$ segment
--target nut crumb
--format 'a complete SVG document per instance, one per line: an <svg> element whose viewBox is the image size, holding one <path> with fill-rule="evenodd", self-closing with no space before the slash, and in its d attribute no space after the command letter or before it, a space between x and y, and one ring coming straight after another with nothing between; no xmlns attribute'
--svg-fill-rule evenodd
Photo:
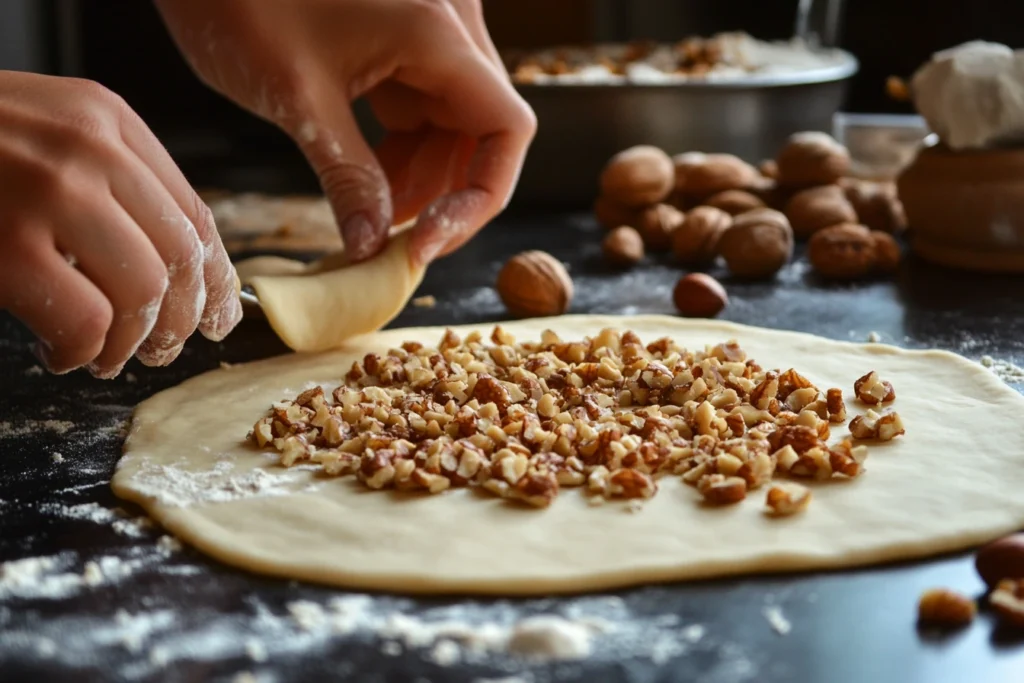
<svg viewBox="0 0 1024 683"><path fill-rule="evenodd" d="M780 635L788 635L792 629L791 623L786 617L779 606L775 605L768 605L761 611L773 630Z"/></svg>
<svg viewBox="0 0 1024 683"><path fill-rule="evenodd" d="M867 337L867 341L871 343L878 343L882 341L882 337L879 333L874 331L870 331Z"/></svg>
<svg viewBox="0 0 1024 683"><path fill-rule="evenodd" d="M966 596L958 592L943 588L935 588L925 591L920 597L918 607L918 619L920 623L940 626L953 627L963 626L973 621L976 611L976 603Z"/></svg>
<svg viewBox="0 0 1024 683"><path fill-rule="evenodd" d="M433 308L437 305L437 301L435 297L431 295L425 295L423 296L412 298L412 305L419 308Z"/></svg>
<svg viewBox="0 0 1024 683"><path fill-rule="evenodd" d="M64 456L59 452L54 452L51 456L52 462L58 464L64 462Z"/></svg>

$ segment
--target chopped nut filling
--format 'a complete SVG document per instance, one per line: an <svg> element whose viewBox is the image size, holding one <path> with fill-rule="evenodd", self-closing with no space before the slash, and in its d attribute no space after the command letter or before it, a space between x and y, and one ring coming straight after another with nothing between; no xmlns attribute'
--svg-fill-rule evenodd
<svg viewBox="0 0 1024 683"><path fill-rule="evenodd" d="M844 441L829 446L830 425L845 420L841 392L830 390L827 395L794 370L764 370L733 341L689 351L666 337L645 345L635 333L606 329L593 338L565 342L549 330L536 342L519 343L499 325L487 341L476 331L462 338L449 329L434 349L412 341L381 355L371 353L353 364L333 392L317 385L292 399L274 403L248 436L257 447L277 450L282 466L313 462L328 476L354 476L368 488L440 492L455 487L478 487L494 495L538 507L547 507L563 488L581 487L590 498L643 500L656 494L660 476L679 476L711 504L733 504L745 498L748 491L770 484L776 476L820 480L861 475L867 448ZM870 412L853 434L857 438L891 438L903 430L895 412L880 417ZM771 488L767 505L781 515L804 508L811 497L808 490Z"/></svg>

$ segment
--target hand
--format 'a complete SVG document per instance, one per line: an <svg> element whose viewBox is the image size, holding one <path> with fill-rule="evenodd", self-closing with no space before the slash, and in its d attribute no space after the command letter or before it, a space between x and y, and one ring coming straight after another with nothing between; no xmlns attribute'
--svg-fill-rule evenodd
<svg viewBox="0 0 1024 683"><path fill-rule="evenodd" d="M122 100L98 84L82 80L0 71L0 307L11 311L37 335L36 354L51 372L66 372L84 365L97 377L115 377L132 354L148 365L165 365L177 357L185 341L197 327L208 338L218 340L226 336L242 316L234 272L216 232L211 215L154 135Z"/></svg>
<svg viewBox="0 0 1024 683"><path fill-rule="evenodd" d="M510 84L487 33L479 0L294 0L285 3L262 0L157 0L168 26L191 65L204 81L252 112L280 126L295 139L318 174L338 222L349 253L356 260L366 259L384 247L390 226L420 215L411 240L416 257L422 264L461 245L506 206L536 127L534 115ZM376 151L371 150L357 127L350 102L365 95L388 134Z"/></svg>

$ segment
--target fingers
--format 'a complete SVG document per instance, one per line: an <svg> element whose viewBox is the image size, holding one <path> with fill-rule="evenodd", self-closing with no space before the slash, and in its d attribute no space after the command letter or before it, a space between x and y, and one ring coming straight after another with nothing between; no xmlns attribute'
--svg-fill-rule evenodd
<svg viewBox="0 0 1024 683"><path fill-rule="evenodd" d="M434 95L439 104L427 110L428 115L438 126L460 131L477 139L478 143L466 169L466 188L440 198L427 209L418 222L412 243L415 258L424 263L459 246L506 206L517 181L527 149L536 129L536 117L506 79L497 78L493 69L474 48L434 61L430 68L409 70L404 75L410 85Z"/></svg>
<svg viewBox="0 0 1024 683"><path fill-rule="evenodd" d="M150 366L166 366L179 355L187 339L200 325L207 307L206 268L206 250L193 224L177 205L176 201L145 165L136 159L131 159L125 168L112 172L112 195L131 217L154 247L166 269L168 285L152 329L138 348L136 354L143 363Z"/></svg>
<svg viewBox="0 0 1024 683"><path fill-rule="evenodd" d="M151 241L129 214L108 195L80 201L68 201L56 218L58 225L55 236L56 245L59 250L74 257L79 271L91 280L109 301L113 314L102 350L89 364L88 369L96 376L107 378L116 376L124 364L138 349L154 328L168 287L168 270L163 259Z"/></svg>
<svg viewBox="0 0 1024 683"><path fill-rule="evenodd" d="M190 304L197 296L187 284L189 275L200 265L205 298L197 328L207 339L219 341L228 335L243 317L237 289L237 276L217 231L212 214L192 188L165 148L139 117L129 110L121 122L122 137L139 162L129 177L135 179L135 188L129 178L113 184L119 202L130 212L167 260L171 286L167 312L162 311L154 333L163 335L167 344L180 329ZM143 362L163 364L160 354L166 359L170 350L154 337L153 343L145 343ZM202 256L195 256L196 239ZM153 191L139 191L143 187L153 188ZM184 336L196 329L194 324Z"/></svg>
<svg viewBox="0 0 1024 683"><path fill-rule="evenodd" d="M0 304L25 323L39 340L33 349L42 364L53 373L65 373L87 364L100 354L113 319L113 309L106 297L87 277L73 267L55 248L47 232L34 230L35 239L17 246L12 245L0 270L0 299L5 292L9 294Z"/></svg>
<svg viewBox="0 0 1024 683"><path fill-rule="evenodd" d="M394 218L389 183L374 154L362 135L349 104L338 92L328 96L298 108L304 113L287 117L279 122L297 142L317 174L340 228L348 257L354 261L365 260L383 249Z"/></svg>
<svg viewBox="0 0 1024 683"><path fill-rule="evenodd" d="M483 52L488 59L500 72L507 79L507 72L487 29L480 0L449 0L478 48Z"/></svg>
<svg viewBox="0 0 1024 683"><path fill-rule="evenodd" d="M475 141L452 131L437 129L428 129L422 132L406 133L390 133L376 149L376 154L391 186L395 224L401 224L417 216L435 199L464 183L466 161L475 147Z"/></svg>

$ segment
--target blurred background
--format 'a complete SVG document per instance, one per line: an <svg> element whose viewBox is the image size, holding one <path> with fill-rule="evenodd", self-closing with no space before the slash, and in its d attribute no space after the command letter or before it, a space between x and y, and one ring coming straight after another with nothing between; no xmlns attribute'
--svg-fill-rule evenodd
<svg viewBox="0 0 1024 683"><path fill-rule="evenodd" d="M275 128L247 114L205 88L191 75L166 33L151 3L137 0L1 0L0 5L0 68L78 76L96 80L122 95L160 137L196 186L271 192L316 191L316 181L292 143ZM933 52L977 37L1016 46L1024 45L1024 3L1020 0L832 0L818 0L811 23L824 39L856 55L861 67L846 88L842 111L860 113L911 113L910 105L894 102L885 95L884 82L891 73L907 76ZM689 36L741 30L761 39L783 39L792 36L797 0L483 0L489 26L498 48L529 47L651 39L674 41Z"/></svg>

